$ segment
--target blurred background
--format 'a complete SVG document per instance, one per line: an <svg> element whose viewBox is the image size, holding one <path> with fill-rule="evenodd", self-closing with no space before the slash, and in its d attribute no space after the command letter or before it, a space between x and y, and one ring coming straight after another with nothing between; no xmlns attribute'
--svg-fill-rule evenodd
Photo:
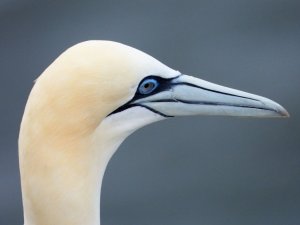
<svg viewBox="0 0 300 225"><path fill-rule="evenodd" d="M300 224L300 45L300 0L188 0L184 1L166 0L132 0L128 1L104 0L23 1L19 0L0 0L0 133L0 225L22 225L23 221L18 165L17 142L19 126L26 101L34 80L60 53L73 44L89 39L107 39L121 42L145 51L175 69L217 83L268 97L282 104L291 114L291 119L245 119L218 117L201 117L177 118L150 125L131 135L123 144L109 163L104 179L101 203L101 220L103 225L130 225L134 224L153 225L192 225L196 224L215 225L296 225Z"/></svg>

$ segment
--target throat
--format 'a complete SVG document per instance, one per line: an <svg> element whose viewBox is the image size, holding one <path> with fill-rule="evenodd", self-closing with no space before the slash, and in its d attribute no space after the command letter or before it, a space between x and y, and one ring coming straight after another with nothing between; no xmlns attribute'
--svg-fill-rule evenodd
<svg viewBox="0 0 300 225"><path fill-rule="evenodd" d="M112 144L101 145L100 143L108 143L102 139L106 138L98 135L72 145L68 149L64 148L42 147L31 154L32 149L26 149L27 154L20 154L20 165L25 225L83 225L100 225L100 197L102 181L106 167L111 157L122 141L122 139Z"/></svg>

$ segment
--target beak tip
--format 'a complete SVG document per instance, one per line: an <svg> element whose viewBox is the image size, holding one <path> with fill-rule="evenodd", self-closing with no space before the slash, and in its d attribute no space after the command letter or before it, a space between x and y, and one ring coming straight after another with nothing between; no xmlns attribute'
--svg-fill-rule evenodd
<svg viewBox="0 0 300 225"><path fill-rule="evenodd" d="M289 118L290 116L290 115L287 110L284 109L284 110L279 113L281 114L283 118Z"/></svg>
<svg viewBox="0 0 300 225"><path fill-rule="evenodd" d="M290 115L286 109L281 106L280 106L277 111L280 117L285 118L289 118L290 116Z"/></svg>
<svg viewBox="0 0 300 225"><path fill-rule="evenodd" d="M289 118L290 116L289 112L281 105L274 101L263 97L262 103L263 101L263 103L266 107L267 108L271 109L275 114L273 114L274 117L281 118Z"/></svg>

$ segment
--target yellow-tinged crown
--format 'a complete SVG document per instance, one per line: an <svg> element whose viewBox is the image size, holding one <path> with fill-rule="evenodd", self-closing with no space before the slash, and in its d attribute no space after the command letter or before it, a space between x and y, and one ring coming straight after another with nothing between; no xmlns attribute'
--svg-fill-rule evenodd
<svg viewBox="0 0 300 225"><path fill-rule="evenodd" d="M70 48L60 55L42 74L37 80L35 85L30 95L26 108L25 119L29 117L30 123L33 123L40 128L36 132L46 131L47 133L52 132L57 135L59 134L70 135L85 133L95 129L103 119L111 112L132 98L140 81L146 76L153 74L164 76L175 74L176 72L158 61L152 57L138 50L122 44L110 41L87 41L78 44Z"/></svg>

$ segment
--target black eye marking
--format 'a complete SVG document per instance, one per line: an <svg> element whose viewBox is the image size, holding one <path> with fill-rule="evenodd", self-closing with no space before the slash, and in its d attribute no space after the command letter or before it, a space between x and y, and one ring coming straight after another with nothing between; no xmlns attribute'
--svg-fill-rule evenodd
<svg viewBox="0 0 300 225"><path fill-rule="evenodd" d="M177 78L178 77L168 78L163 78L159 76L151 75L149 76L144 78L139 84L136 92L134 97L127 103L130 103L136 100L147 97L151 95L154 95L160 92L166 91L171 89L172 84L172 80ZM147 89L148 91L147 93L143 92L146 91L143 89Z"/></svg>
<svg viewBox="0 0 300 225"><path fill-rule="evenodd" d="M159 76L151 75L142 80L139 84L135 94L133 98L125 104L121 106L114 111L107 116L109 116L113 114L118 113L132 107L138 106L146 108L149 110L166 117L170 117L166 115L165 115L154 110L149 107L146 107L137 103L136 104L134 103L136 100L151 96L164 91L170 90L172 85L172 80L178 78L178 76L171 78L163 78Z"/></svg>

